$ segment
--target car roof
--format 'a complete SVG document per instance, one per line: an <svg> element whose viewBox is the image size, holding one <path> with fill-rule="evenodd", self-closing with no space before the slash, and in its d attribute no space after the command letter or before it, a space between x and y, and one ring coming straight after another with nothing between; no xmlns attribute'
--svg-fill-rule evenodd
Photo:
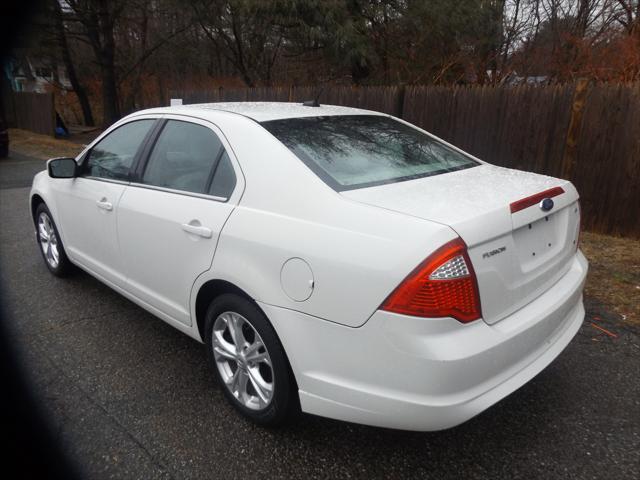
<svg viewBox="0 0 640 480"><path fill-rule="evenodd" d="M305 106L301 103L279 102L220 102L216 103L193 104L177 106L157 108L145 111L137 112L137 114L148 113L170 113L194 115L196 112L204 116L213 111L221 111L238 114L252 119L259 122L293 118L344 115L384 115L378 112L348 107L331 105L320 105L319 107Z"/></svg>

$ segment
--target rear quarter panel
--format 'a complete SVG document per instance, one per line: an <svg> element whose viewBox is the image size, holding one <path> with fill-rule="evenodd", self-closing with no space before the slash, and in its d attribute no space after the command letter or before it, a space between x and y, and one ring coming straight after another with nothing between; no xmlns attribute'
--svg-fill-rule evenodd
<svg viewBox="0 0 640 480"><path fill-rule="evenodd" d="M211 270L197 280L196 288L210 279L224 279L236 285L260 302L295 310L338 323L354 327L364 324L394 288L425 258L435 249L456 236L448 227L411 216L361 204L345 198L327 186L284 146L256 122L237 116L230 116L217 122L231 145L245 177L245 190L239 205L231 215L221 235ZM290 258L302 258L313 271L313 292L307 300L297 302L287 295L280 284L283 264ZM196 298L192 294L192 306Z"/></svg>

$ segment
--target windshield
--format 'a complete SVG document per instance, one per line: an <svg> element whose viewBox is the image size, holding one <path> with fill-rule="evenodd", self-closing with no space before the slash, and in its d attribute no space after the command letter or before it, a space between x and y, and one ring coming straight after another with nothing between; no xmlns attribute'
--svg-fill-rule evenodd
<svg viewBox="0 0 640 480"><path fill-rule="evenodd" d="M349 115L297 118L262 122L263 126L292 151L325 182L338 191L392 183L464 169L478 165L476 161L414 128L389 117L373 115Z"/></svg>

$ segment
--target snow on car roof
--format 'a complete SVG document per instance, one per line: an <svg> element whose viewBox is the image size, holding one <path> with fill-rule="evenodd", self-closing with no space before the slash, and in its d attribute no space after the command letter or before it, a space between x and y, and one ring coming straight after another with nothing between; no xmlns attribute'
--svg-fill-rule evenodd
<svg viewBox="0 0 640 480"><path fill-rule="evenodd" d="M318 107L305 106L301 103L275 102L218 102L220 103L193 104L176 107L170 107L165 110L172 111L185 109L210 110L217 110L235 113L251 118L259 122L291 118L340 115L382 115L378 112L348 107L329 105L322 105Z"/></svg>

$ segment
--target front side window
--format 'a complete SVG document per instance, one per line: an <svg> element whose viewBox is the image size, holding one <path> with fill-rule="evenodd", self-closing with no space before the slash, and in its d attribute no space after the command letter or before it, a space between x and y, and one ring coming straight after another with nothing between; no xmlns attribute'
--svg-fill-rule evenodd
<svg viewBox="0 0 640 480"><path fill-rule="evenodd" d="M164 126L152 151L142 179L142 183L170 189L202 194L209 194L227 198L235 185L235 175L223 145L215 133L210 129L197 124L181 121L169 120ZM230 175L234 175L231 186Z"/></svg>
<svg viewBox="0 0 640 480"><path fill-rule="evenodd" d="M449 172L476 166L477 162L418 130L388 117L373 115L347 115L339 116L296 118L263 122L263 126L286 146L326 183L338 191L392 183Z"/></svg>
<svg viewBox="0 0 640 480"><path fill-rule="evenodd" d="M130 122L111 132L94 146L89 153L83 171L83 175L87 176L125 181L129 179L129 172L136 154L147 134L155 122L154 118Z"/></svg>

